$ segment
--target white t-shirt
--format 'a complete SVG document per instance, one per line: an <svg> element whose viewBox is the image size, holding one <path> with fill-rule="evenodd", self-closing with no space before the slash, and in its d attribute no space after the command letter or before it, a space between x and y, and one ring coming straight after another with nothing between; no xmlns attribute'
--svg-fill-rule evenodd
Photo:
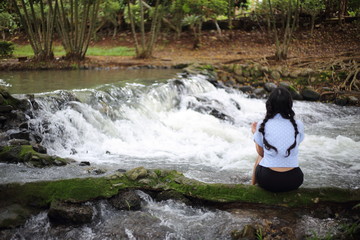
<svg viewBox="0 0 360 240"><path fill-rule="evenodd" d="M292 124L289 119L284 119L280 114L276 114L273 118L268 120L265 125L265 136L268 143L273 146L279 151L276 152L273 148L267 150L263 142L263 135L259 131L260 126L263 121L259 121L255 132L253 138L256 143L264 149L264 156L259 165L266 167L299 167L298 158L298 148L299 144L303 141L304 137L304 125L300 120L296 120L298 131L297 139L295 148L291 149L289 157L287 154L287 149L294 143L295 137L295 130Z"/></svg>

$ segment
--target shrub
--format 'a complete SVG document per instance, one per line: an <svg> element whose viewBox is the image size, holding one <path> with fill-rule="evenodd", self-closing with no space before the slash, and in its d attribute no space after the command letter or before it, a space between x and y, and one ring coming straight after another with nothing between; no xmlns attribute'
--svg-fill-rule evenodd
<svg viewBox="0 0 360 240"><path fill-rule="evenodd" d="M12 56L12 55L14 51L14 44L12 42L6 41L0 41L0 57L7 57Z"/></svg>

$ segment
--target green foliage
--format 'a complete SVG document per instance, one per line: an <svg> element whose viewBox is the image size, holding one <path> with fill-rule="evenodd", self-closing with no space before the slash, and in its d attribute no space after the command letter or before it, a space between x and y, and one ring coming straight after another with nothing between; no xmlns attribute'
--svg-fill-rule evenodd
<svg viewBox="0 0 360 240"><path fill-rule="evenodd" d="M140 26L141 19L140 14L140 8L139 1L136 1L135 4L130 3L130 10L132 14L135 21L135 24L138 26ZM129 13L128 14L128 9L126 6L125 10L124 17L127 24L130 24ZM149 15L149 10L146 8L144 8L144 14L145 16ZM144 19L145 23L147 22L146 17Z"/></svg>
<svg viewBox="0 0 360 240"><path fill-rule="evenodd" d="M349 0L348 4L348 8L349 14L350 12L352 16L360 16L360 1L358 0Z"/></svg>
<svg viewBox="0 0 360 240"><path fill-rule="evenodd" d="M262 231L262 229L260 228L256 230L256 234L257 240L263 240L264 238Z"/></svg>
<svg viewBox="0 0 360 240"><path fill-rule="evenodd" d="M0 41L0 57L8 57L12 56L12 55L14 51L14 44L12 42L6 41Z"/></svg>
<svg viewBox="0 0 360 240"><path fill-rule="evenodd" d="M315 15L315 16L319 14L323 11L325 10L325 6L324 1L318 0L305 0L301 1L301 6L303 11L310 14L311 15Z"/></svg>
<svg viewBox="0 0 360 240"><path fill-rule="evenodd" d="M10 33L17 29L18 27L15 17L11 14L5 11L6 12L0 12L0 31L8 30Z"/></svg>
<svg viewBox="0 0 360 240"><path fill-rule="evenodd" d="M342 236L346 236L348 240L349 239L355 239L357 235L358 237L360 234L360 220L357 221L353 223L345 224L343 224L340 228L341 233L342 231Z"/></svg>
<svg viewBox="0 0 360 240"><path fill-rule="evenodd" d="M126 8L126 0L106 0L108 1L103 1L100 5L98 17L97 22L98 20L99 28L108 23L111 23L114 27L114 35L116 34L116 30L117 28L121 23L123 21L122 18L124 16L124 12Z"/></svg>
<svg viewBox="0 0 360 240"><path fill-rule="evenodd" d="M226 0L191 0L187 1L183 4L182 9L186 14L193 15L202 16L206 18L215 18L220 15L224 15L227 13L228 1Z"/></svg>

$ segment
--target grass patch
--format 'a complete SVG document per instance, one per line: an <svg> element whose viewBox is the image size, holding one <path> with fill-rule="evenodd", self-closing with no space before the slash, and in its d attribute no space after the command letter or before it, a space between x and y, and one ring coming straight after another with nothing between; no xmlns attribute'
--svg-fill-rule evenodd
<svg viewBox="0 0 360 240"><path fill-rule="evenodd" d="M120 47L107 48L93 47L89 47L89 48L86 55L89 56L133 56L135 55L135 51L134 48L131 48L119 46Z"/></svg>
<svg viewBox="0 0 360 240"><path fill-rule="evenodd" d="M134 48L130 48L121 46L117 47L109 48L93 47L89 47L86 56L134 56L135 52ZM33 57L34 55L33 51L30 45L15 45L15 49L13 55L13 56L18 57ZM63 47L61 46L55 46L53 47L54 51L54 55L57 57L65 56L65 51Z"/></svg>

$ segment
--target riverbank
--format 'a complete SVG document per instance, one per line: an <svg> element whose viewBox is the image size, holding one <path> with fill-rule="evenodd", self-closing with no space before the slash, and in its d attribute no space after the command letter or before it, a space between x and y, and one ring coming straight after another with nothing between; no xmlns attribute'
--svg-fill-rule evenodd
<svg viewBox="0 0 360 240"><path fill-rule="evenodd" d="M190 33L184 32L179 39L173 39L172 35L166 34L162 35L154 52L154 57L149 59L139 59L129 56L87 56L83 62L73 62L65 61L61 57L49 62L34 62L29 59L20 58L4 59L0 60L0 71L48 70L59 69L67 70L90 69L98 69L183 68L192 64L212 65L221 71L219 80L225 82L233 87L243 90L251 86L255 89L269 81L278 85L282 82L288 82L300 92L306 87L318 93L320 97L314 99L324 102L332 102L342 105L360 105L360 75L358 71L360 59L360 33L355 25L346 24L341 27L328 26L324 25L317 29L312 36L305 30L300 30L296 33L289 51L289 58L285 61L275 61L273 58L275 47L268 35L260 30L248 31L236 30L223 32L221 37L214 31L203 31L201 48L192 50L192 37ZM91 46L107 47L122 46L133 47L131 32L123 32L115 39L100 36L98 41L91 42ZM233 69L240 65L242 69L249 69L240 74ZM249 71L255 67L264 71L254 73ZM18 37L14 41L18 44L26 43Z"/></svg>

